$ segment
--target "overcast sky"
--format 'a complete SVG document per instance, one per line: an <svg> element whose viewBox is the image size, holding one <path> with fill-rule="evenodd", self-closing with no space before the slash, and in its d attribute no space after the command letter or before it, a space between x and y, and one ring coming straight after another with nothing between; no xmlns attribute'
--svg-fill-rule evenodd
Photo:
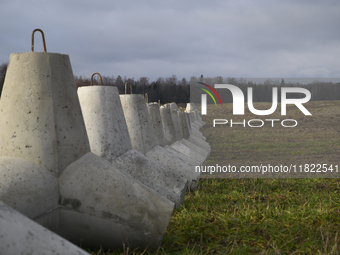
<svg viewBox="0 0 340 255"><path fill-rule="evenodd" d="M271 77L340 78L340 1L320 1L308 0L304 1L240 0L235 1L193 0L188 1L182 0L165 1L155 0L99 0L95 1L83 0L0 0L0 64L7 62L11 53L31 51L31 32L36 28L41 28L45 33L47 52L69 54L74 74L90 77L92 73L98 72L106 76L127 76L136 80L143 76L149 77L151 82L160 77L169 77L174 74L179 79L203 75L207 77ZM43 51L41 36L36 32L35 43L35 51Z"/></svg>

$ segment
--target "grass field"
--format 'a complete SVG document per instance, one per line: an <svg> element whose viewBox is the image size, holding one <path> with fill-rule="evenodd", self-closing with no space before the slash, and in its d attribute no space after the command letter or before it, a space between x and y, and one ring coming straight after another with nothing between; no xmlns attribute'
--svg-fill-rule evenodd
<svg viewBox="0 0 340 255"><path fill-rule="evenodd" d="M184 203L174 211L162 245L158 251L125 249L110 252L92 251L92 254L339 254L340 246L340 179L334 178L231 178L227 173L219 174L202 174L198 189L187 193ZM305 116L295 106L288 107L287 116L281 116L279 110L269 117L275 119L295 119L299 124L293 128L283 128L278 121L272 128L268 121L262 128L222 125L212 128L212 120L216 118L237 121L256 119L266 120L267 116L254 116L248 112L243 116L233 117L231 103L222 106L208 105L208 115L202 117L206 124L201 130L213 149L206 165L258 165L268 163L275 165L282 164L315 164L340 165L340 101L323 101L321 102L310 102L304 105L313 115ZM254 103L257 109L270 109L269 103ZM310 174L303 173L300 177L314 177Z"/></svg>

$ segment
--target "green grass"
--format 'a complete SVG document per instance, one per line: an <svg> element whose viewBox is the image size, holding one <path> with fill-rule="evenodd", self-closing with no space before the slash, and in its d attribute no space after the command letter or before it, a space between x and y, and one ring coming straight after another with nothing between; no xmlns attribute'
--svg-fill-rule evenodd
<svg viewBox="0 0 340 255"><path fill-rule="evenodd" d="M202 179L197 190L187 194L184 202L179 208L175 209L161 247L158 251L147 250L144 254L338 254L339 247L340 213L339 199L340 195L340 179ZM142 254L142 250L129 251L125 249L125 253L120 250L107 253L95 251L91 254Z"/></svg>
<svg viewBox="0 0 340 255"><path fill-rule="evenodd" d="M221 179L227 175L206 175L209 179L201 179L197 190L187 193L183 204L174 211L161 247L158 251L124 249L106 253L101 251L92 251L92 254L231 254L339 254L340 248L340 179L309 179L305 178L293 179ZM307 107L314 116L304 116L292 106L289 113L293 115L284 118L296 118L300 122L296 128L268 127L262 129L221 127L213 128L211 123L214 118L231 118L231 104L225 104L224 108L208 105L208 114L203 118L207 124L202 130L212 148L210 157L205 164L210 165L259 165L263 163L282 164L317 164L339 165L340 145L340 124L340 101L309 102ZM257 117L248 113L240 119L253 119ZM256 103L264 109L269 109L268 103ZM279 112L271 118L282 118Z"/></svg>

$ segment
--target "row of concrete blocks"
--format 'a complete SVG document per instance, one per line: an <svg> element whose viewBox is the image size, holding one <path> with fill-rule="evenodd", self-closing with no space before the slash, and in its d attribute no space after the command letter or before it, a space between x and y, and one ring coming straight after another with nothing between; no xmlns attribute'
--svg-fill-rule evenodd
<svg viewBox="0 0 340 255"><path fill-rule="evenodd" d="M210 147L198 130L203 124L195 105L189 104L187 108L188 114L181 111L170 110L177 107L174 103L160 108L155 104L146 105L142 95L127 95L119 96L116 87L98 86L79 88L79 100L68 55L49 53L28 52L19 54L11 54L0 103L0 202L0 230L0 250L6 254L16 254L32 249L34 254L49 254L49 250L65 254L86 254L60 237L56 238L55 233L78 245L85 247L102 247L107 248L122 247L123 243L132 247L149 247L157 249L161 243L174 207L182 202L187 187L196 188L200 174L194 172L193 165L203 164L210 151ZM50 232L26 218L25 216L51 230Z"/></svg>

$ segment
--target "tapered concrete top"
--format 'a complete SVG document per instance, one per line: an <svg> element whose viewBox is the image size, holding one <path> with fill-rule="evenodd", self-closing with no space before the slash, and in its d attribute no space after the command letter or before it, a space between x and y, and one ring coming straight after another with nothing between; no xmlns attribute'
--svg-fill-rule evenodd
<svg viewBox="0 0 340 255"><path fill-rule="evenodd" d="M50 255L57 254L80 255L91 255L78 247L54 233L44 228L35 222L26 217L0 201L0 246L1 254L39 254Z"/></svg>
<svg viewBox="0 0 340 255"><path fill-rule="evenodd" d="M42 52L27 52L18 54L11 54L8 66L0 102L0 155L22 158L47 169L57 176L71 163L91 150L90 148L78 99L76 86L70 62L68 55Z"/></svg>
<svg viewBox="0 0 340 255"><path fill-rule="evenodd" d="M188 139L190 135L189 126L189 124L186 117L186 113L182 111L178 111L177 113L178 115L179 121L183 136L184 139Z"/></svg>
<svg viewBox="0 0 340 255"><path fill-rule="evenodd" d="M130 95L120 95L120 98L122 105L126 122L127 124L130 137L133 149L145 154L157 145L155 134L152 124L143 95L135 94Z"/></svg>
<svg viewBox="0 0 340 255"><path fill-rule="evenodd" d="M132 149L132 146L119 95L117 87L109 86L87 86L78 88L78 95L90 143L91 151L97 155L111 161L126 152Z"/></svg>
<svg viewBox="0 0 340 255"><path fill-rule="evenodd" d="M182 129L180 125L179 116L178 118L177 110L175 110L171 109L171 113L173 122L174 124L176 135L176 140L178 141L183 139L183 134Z"/></svg>
<svg viewBox="0 0 340 255"><path fill-rule="evenodd" d="M175 127L173 122L171 113L171 109L166 107L167 106L162 106L160 107L160 111L163 127L164 133L167 145L170 145L177 141L177 139Z"/></svg>
<svg viewBox="0 0 340 255"><path fill-rule="evenodd" d="M184 111L186 119L189 127L189 132L191 128L191 119L190 121L189 113L185 112Z"/></svg>
<svg viewBox="0 0 340 255"><path fill-rule="evenodd" d="M161 146L165 146L166 144L166 142L163 129L162 121L160 113L160 111L158 103L150 103L148 104L147 105L148 111L152 122L155 133L157 144Z"/></svg>
<svg viewBox="0 0 340 255"><path fill-rule="evenodd" d="M191 112L196 110L197 108L195 104L193 103L187 103L186 110L187 112Z"/></svg>
<svg viewBox="0 0 340 255"><path fill-rule="evenodd" d="M177 104L173 102L174 103L170 103L170 109L173 110L177 110Z"/></svg>

